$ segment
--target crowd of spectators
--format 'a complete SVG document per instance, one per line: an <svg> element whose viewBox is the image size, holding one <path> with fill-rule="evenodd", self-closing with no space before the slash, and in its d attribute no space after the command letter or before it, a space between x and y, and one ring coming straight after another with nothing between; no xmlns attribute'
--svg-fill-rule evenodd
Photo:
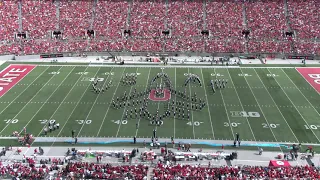
<svg viewBox="0 0 320 180"><path fill-rule="evenodd" d="M206 22L207 28L210 32L212 36L221 38L222 39L233 37L241 37L242 35L242 30L245 29L243 22L244 23L242 12L242 5L241 1L208 1L206 5Z"/></svg>
<svg viewBox="0 0 320 180"><path fill-rule="evenodd" d="M66 167L62 169L62 175L65 176L72 176L78 179L78 178L93 179L115 179L128 177L130 179L137 179L135 180L143 179L147 176L148 168L148 166L142 165L131 165L113 166L109 164L100 164L88 163L84 163L80 162L82 163L69 163Z"/></svg>
<svg viewBox="0 0 320 180"><path fill-rule="evenodd" d="M127 18L128 14L129 6L127 1L119 0L113 0L111 1L98 1L95 11L96 13L93 24L93 28L96 32L96 37L107 37L110 39L117 39L122 38L122 34L124 30L128 28L127 25Z"/></svg>
<svg viewBox="0 0 320 180"><path fill-rule="evenodd" d="M0 47L1 45L1 41L10 41L14 40L14 33L18 31L19 30L18 17L18 6L16 2L17 1L0 1Z"/></svg>
<svg viewBox="0 0 320 180"><path fill-rule="evenodd" d="M289 18L291 22L291 26L294 31L296 31L296 36L300 39L309 39L320 38L320 25L319 20L320 22L319 1L317 0L307 0L309 1L301 0L288 0L287 2L288 4Z"/></svg>
<svg viewBox="0 0 320 180"><path fill-rule="evenodd" d="M165 0L146 1L142 0L138 1L134 0L132 6L131 10L130 23L130 28L128 29L132 29L132 36L136 36L148 38L155 37L160 37L162 33L163 30L165 30L165 26L164 28L166 13Z"/></svg>
<svg viewBox="0 0 320 180"><path fill-rule="evenodd" d="M283 0L267 0L263 1L249 1L245 2L246 11L246 15L248 26L249 31L250 29L250 36L255 39L279 39L277 40L283 39L283 32L287 31L287 27L285 17L285 12L283 2Z"/></svg>
<svg viewBox="0 0 320 180"><path fill-rule="evenodd" d="M308 179L316 179L320 178L320 173L318 169L310 166L284 167L274 167L252 166L236 166L232 167L228 166L216 167L203 167L195 165L168 165L158 164L156 168L153 171L154 175L152 180L162 179L160 180L179 179L184 178L207 179L217 179L221 178L226 179L267 179L271 178L273 179L277 178L284 179L284 178L291 179L301 179L299 178Z"/></svg>
<svg viewBox="0 0 320 180"><path fill-rule="evenodd" d="M203 31L203 12L204 14L203 7L203 1L201 0L188 1L188 2L183 1L169 0L168 5L168 11L167 20L168 28L171 30L172 36L179 37L190 37L199 36L201 31L202 29Z"/></svg>
<svg viewBox="0 0 320 180"><path fill-rule="evenodd" d="M250 40L248 44L248 49L250 52L265 53L291 53L292 51L291 52L290 42L288 41L258 41Z"/></svg>
<svg viewBox="0 0 320 180"><path fill-rule="evenodd" d="M0 54L33 54L63 52L107 51L174 51L185 52L189 51L204 52L228 52L281 53L319 54L319 42L314 38L319 38L320 30L318 5L316 0L305 1L301 0L290 0L286 1L288 9L288 18L286 18L285 2L281 0L240 1L236 0L221 1L217 0L209 1L196 0L192 1L161 0L147 1L141 0L125 1L121 0L99 1L87 0L87 1L0 1ZM59 29L63 33L62 38L51 38L51 32ZM94 30L95 38L85 39L87 30ZM26 32L27 38L14 38L19 31ZM285 37L284 33L292 29L293 37ZM250 30L247 38L243 38L243 30ZM202 30L208 30L210 35L201 35ZM21 6L21 22L19 18L19 2ZM169 30L170 34L164 36L163 31ZM131 30L125 35L124 30Z"/></svg>
<svg viewBox="0 0 320 180"><path fill-rule="evenodd" d="M92 23L93 5L93 1L60 1L60 17L59 21L60 29L63 30L63 34L66 39L70 38L71 37L79 37L83 36L85 32L89 29L90 29Z"/></svg>
<svg viewBox="0 0 320 180"><path fill-rule="evenodd" d="M29 32L29 37L32 39L42 39L50 37L50 35L51 31L56 29L56 25L58 22L56 16L56 9L52 1L23 1L22 6L22 23L23 31L25 31Z"/></svg>
<svg viewBox="0 0 320 180"><path fill-rule="evenodd" d="M58 180L67 178L84 179L129 179L142 180L147 179L148 175L152 177L153 180L165 180L191 178L202 179L255 179L276 179L301 179L320 179L320 169L312 166L292 166L284 167L262 166L249 166L245 165L241 166L212 166L210 161L208 165L192 165L184 164L184 165L162 161L160 161L156 164L151 165L154 168L150 169L150 165L143 165L138 162L134 166L133 164L129 165L114 165L102 163L82 162L74 162L59 158L47 159L30 158L26 157L22 162L0 162L0 178L12 178L14 177L24 179L44 179L49 177L53 177Z"/></svg>

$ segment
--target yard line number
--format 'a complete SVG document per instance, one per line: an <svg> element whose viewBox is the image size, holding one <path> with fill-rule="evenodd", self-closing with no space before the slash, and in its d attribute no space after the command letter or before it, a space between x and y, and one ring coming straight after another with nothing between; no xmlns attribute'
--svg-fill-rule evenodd
<svg viewBox="0 0 320 180"><path fill-rule="evenodd" d="M227 127L231 127L229 126L233 127L237 127L242 123L231 122L233 123L225 122L224 121L224 126Z"/></svg>
<svg viewBox="0 0 320 180"><path fill-rule="evenodd" d="M259 112L254 112L238 111L230 111L232 117L246 117L257 118L261 117Z"/></svg>
<svg viewBox="0 0 320 180"><path fill-rule="evenodd" d="M56 120L52 119L51 120L43 119L44 120L39 120L40 124L47 124L49 121L51 125L52 124L56 122Z"/></svg>
<svg viewBox="0 0 320 180"><path fill-rule="evenodd" d="M87 124L88 125L92 123L92 120L75 120L78 124L82 125L83 124Z"/></svg>
<svg viewBox="0 0 320 180"><path fill-rule="evenodd" d="M96 78L85 77L84 78L83 77L81 81L87 81L94 82L96 79ZM104 78L97 78L98 79L97 80L101 82L102 81L104 81Z"/></svg>
<svg viewBox="0 0 320 180"><path fill-rule="evenodd" d="M54 75L60 74L60 72L59 71L55 71L53 72L48 73Z"/></svg>
<svg viewBox="0 0 320 180"><path fill-rule="evenodd" d="M320 125L305 125L303 126L307 129L315 130L320 129Z"/></svg>
<svg viewBox="0 0 320 180"><path fill-rule="evenodd" d="M211 76L225 76L221 74L219 73L218 73L214 74L216 73L211 73Z"/></svg>
<svg viewBox="0 0 320 180"><path fill-rule="evenodd" d="M12 123L13 124L19 123L17 122L20 120L16 119L5 119L4 121L8 124Z"/></svg>
<svg viewBox="0 0 320 180"><path fill-rule="evenodd" d="M75 74L82 75L87 75L89 73L87 72L79 72Z"/></svg>
<svg viewBox="0 0 320 180"><path fill-rule="evenodd" d="M269 125L266 123L262 123L263 128L270 128L274 129L280 126L280 124L269 124Z"/></svg>
<svg viewBox="0 0 320 180"><path fill-rule="evenodd" d="M251 76L253 75L245 74L238 74L238 76L243 76L244 77Z"/></svg>
<svg viewBox="0 0 320 180"><path fill-rule="evenodd" d="M113 77L114 73L115 72L106 72L102 74L105 75L112 75Z"/></svg>
<svg viewBox="0 0 320 180"><path fill-rule="evenodd" d="M116 124L120 124L125 125L129 122L126 120L112 120L110 121Z"/></svg>
<svg viewBox="0 0 320 180"><path fill-rule="evenodd" d="M190 120L187 124L187 125L192 126L200 126L203 122L196 121L192 122Z"/></svg>
<svg viewBox="0 0 320 180"><path fill-rule="evenodd" d="M280 75L272 74L267 74L267 77L276 77Z"/></svg>

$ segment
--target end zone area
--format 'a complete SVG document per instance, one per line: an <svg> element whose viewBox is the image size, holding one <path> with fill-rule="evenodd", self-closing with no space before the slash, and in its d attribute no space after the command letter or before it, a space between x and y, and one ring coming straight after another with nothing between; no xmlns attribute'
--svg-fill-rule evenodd
<svg viewBox="0 0 320 180"><path fill-rule="evenodd" d="M24 65L12 64L10 65L0 72L0 97L2 96L8 91L22 79L37 66L33 65Z"/></svg>
<svg viewBox="0 0 320 180"><path fill-rule="evenodd" d="M161 138L191 139L226 140L232 140L238 132L242 141L275 142L295 142L319 144L320 132L320 99L319 94L300 73L319 74L317 69L307 68L266 68L213 68L141 66L132 67L120 66L54 65L56 66L44 65L35 66L25 65L19 67L11 65L0 73L2 78L13 69L26 70L18 75L11 76L10 83L4 81L0 83L9 83L6 93L0 97L0 136L10 137L15 130L22 134L24 130L36 137L70 137L73 129L77 137L96 137L131 138L135 136L139 138L151 138L153 129L157 128L157 135ZM161 72L167 73L175 90L185 92L190 95L196 94L207 103L202 111L192 111L189 120L171 116L165 119L161 126L152 125L148 120L139 118L125 118L125 111L135 110L133 106L117 109L112 107L112 99L122 96L125 92L128 94L136 89L137 92L145 91L151 79ZM166 103L168 99L175 100L179 98L175 94L165 93L169 96L155 101L149 100L149 111L154 114L158 109L160 114L164 113L167 108ZM124 86L120 82L124 74L137 74L137 83L133 86ZM209 82L216 79L223 79L228 81L226 87L213 93ZM112 80L112 85L104 93L94 93L91 86L95 78L98 78L98 86L104 86ZM185 86L186 79L191 73L198 76L203 85L190 84ZM59 123L60 127L44 136L44 129L50 122ZM317 80L316 76L312 75L312 81ZM9 87L11 81L16 83Z"/></svg>

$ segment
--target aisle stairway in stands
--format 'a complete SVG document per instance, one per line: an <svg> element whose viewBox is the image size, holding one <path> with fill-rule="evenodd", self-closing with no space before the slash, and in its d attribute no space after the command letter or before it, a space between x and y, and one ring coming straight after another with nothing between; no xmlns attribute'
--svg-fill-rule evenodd
<svg viewBox="0 0 320 180"><path fill-rule="evenodd" d="M130 26L131 14L131 13L133 5L133 0L128 0L128 9L126 23L126 29L129 29L130 28L129 24Z"/></svg>
<svg viewBox="0 0 320 180"><path fill-rule="evenodd" d="M206 19L207 15L206 10L206 0L203 0L203 29L201 30L207 30L207 26Z"/></svg>
<svg viewBox="0 0 320 180"><path fill-rule="evenodd" d="M243 26L245 30L248 30L248 26L246 14L246 8L244 3L242 3L242 12L243 22ZM248 53L248 43L249 39L247 38L245 38L245 53Z"/></svg>
<svg viewBox="0 0 320 180"><path fill-rule="evenodd" d="M290 18L288 17L290 17L288 9L288 4L287 0L284 0L284 12L286 21L287 29L287 30L291 32L292 31ZM295 46L294 47L294 42L292 41L290 42L291 52L297 53L295 52L297 52Z"/></svg>
<svg viewBox="0 0 320 180"><path fill-rule="evenodd" d="M98 0L93 0L92 13L90 22L90 26L88 30L93 30L94 26L94 24L96 16L96 9L98 2ZM90 43L91 39L87 38L89 39L86 40L87 44L85 48L85 51L89 51L90 47Z"/></svg>
<svg viewBox="0 0 320 180"><path fill-rule="evenodd" d="M22 32L23 28L22 25L23 27L22 22L22 2L20 1L18 1L18 18L19 28L19 32Z"/></svg>
<svg viewBox="0 0 320 180"><path fill-rule="evenodd" d="M154 168L150 166L148 170L147 177L147 179L152 179L153 173Z"/></svg>
<svg viewBox="0 0 320 180"><path fill-rule="evenodd" d="M60 22L60 9L59 8L60 4L60 0L55 0L54 3L56 7L56 14L57 22ZM55 28L58 30L60 29L60 23L57 23Z"/></svg>
<svg viewBox="0 0 320 180"><path fill-rule="evenodd" d="M60 0L55 0L54 2L56 9L56 14L57 22L60 22ZM60 30L60 23L56 23L55 28L57 29L55 30ZM53 47L54 52L58 52L58 47L56 46Z"/></svg>
<svg viewBox="0 0 320 180"><path fill-rule="evenodd" d="M22 32L23 31L22 16L22 2L20 1L18 1L18 18L19 28L19 32ZM23 45L22 41L19 41L18 43L20 47L20 49L23 53L24 51L24 43Z"/></svg>

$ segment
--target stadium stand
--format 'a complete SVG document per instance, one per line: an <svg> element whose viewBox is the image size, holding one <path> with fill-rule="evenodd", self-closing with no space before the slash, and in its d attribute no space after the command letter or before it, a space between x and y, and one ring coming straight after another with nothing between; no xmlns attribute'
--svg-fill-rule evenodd
<svg viewBox="0 0 320 180"><path fill-rule="evenodd" d="M58 21L56 15L56 10L54 4L50 1L23 1L22 6L22 23L23 31L25 31L29 32L29 35L31 39L46 39L51 36L50 35L51 31L55 30L58 23Z"/></svg>
<svg viewBox="0 0 320 180"><path fill-rule="evenodd" d="M207 28L210 32L212 36L217 37L223 39L231 37L241 37L242 35L241 33L244 28L243 25L242 7L242 3L237 1L209 1L206 5L206 22Z"/></svg>
<svg viewBox="0 0 320 180"><path fill-rule="evenodd" d="M158 166L153 170L154 174L153 180L160 179L168 179L183 178L216 179L220 178L227 179L249 179L282 178L296 179L303 178L319 178L320 175L317 169L309 166L289 167L273 167L251 166L241 166L230 167L226 166L222 167L205 167L186 165L179 165L169 166L158 164Z"/></svg>
<svg viewBox="0 0 320 180"><path fill-rule="evenodd" d="M92 0L90 1L60 1L60 17L59 22L61 30L63 30L64 36L66 38L83 36L88 29L91 29L93 6L93 2Z"/></svg>
<svg viewBox="0 0 320 180"><path fill-rule="evenodd" d="M97 5L96 6L96 13L93 24L93 29L97 30L96 31L96 35L97 37L101 37L109 39L118 39L122 37L123 30L128 28L127 27L127 23L126 25L129 6L127 1L118 0L115 0L111 1L98 1Z"/></svg>
<svg viewBox="0 0 320 180"><path fill-rule="evenodd" d="M245 2L246 10L246 16L248 24L248 28L251 32L249 36L255 39L276 39L280 40L283 36L283 32L287 30L287 26L285 20L284 9L284 5L282 0L271 0L265 1L251 1Z"/></svg>
<svg viewBox="0 0 320 180"><path fill-rule="evenodd" d="M173 0L167 1L162 0L148 1L139 0L129 1L118 0L104 1L27 1L1 1L0 8L0 54L32 54L57 52L110 51L154 51L158 52L169 51L186 52L190 51L203 52L277 53L319 54L319 44L318 40L320 31L318 4L316 0L307 1L299 0L290 0L286 1L278 0L268 1L264 0L254 1L222 1L218 0L206 1L197 0L193 1L177 1ZM60 30L64 36L55 40L51 39L51 31ZM26 32L27 38L15 37L16 32ZM95 37L87 38L86 34L88 30L94 30ZM283 36L287 31L293 33L291 37ZM204 30L209 32L209 36L200 34ZM250 33L246 36L242 35L244 30ZM169 35L164 35L162 31L168 31ZM131 32L124 35L125 29Z"/></svg>
<svg viewBox="0 0 320 180"><path fill-rule="evenodd" d="M148 171L151 170L152 180L165 179L165 180L174 179L193 178L202 179L218 179L219 177L225 179L256 179L275 178L296 179L305 178L316 179L320 178L319 169L311 166L278 167L256 166L226 166L216 167L193 165L166 165L159 163L153 168L151 168L147 165L138 164L134 165L122 165L100 164L85 162L73 162L65 163L59 159L53 159L48 162L48 160L43 160L41 164L35 163L34 159L27 159L27 163L23 163L1 164L0 167L1 178L10 178L15 177L25 179L43 179L50 176L56 179L72 178L99 179L126 178L140 180L147 178Z"/></svg>
<svg viewBox="0 0 320 180"><path fill-rule="evenodd" d="M165 1L163 0L158 0L154 1L133 1L131 12L130 21L130 28L133 31L132 36L137 36L147 38L156 37L160 37L162 33L163 32L161 31L165 29L164 24L165 24L166 10Z"/></svg>
<svg viewBox="0 0 320 180"><path fill-rule="evenodd" d="M14 40L14 33L18 31L19 30L18 17L18 6L16 2L17 1L1 1L0 10L0 15L1 19L0 24L0 42L3 41L10 41Z"/></svg>
<svg viewBox="0 0 320 180"><path fill-rule="evenodd" d="M288 0L288 7L289 15L291 23L291 26L294 31L296 31L296 36L300 39L310 39L319 38L320 36L320 23L319 25L320 18L319 5L319 1L315 0L303 1L305 0Z"/></svg>

